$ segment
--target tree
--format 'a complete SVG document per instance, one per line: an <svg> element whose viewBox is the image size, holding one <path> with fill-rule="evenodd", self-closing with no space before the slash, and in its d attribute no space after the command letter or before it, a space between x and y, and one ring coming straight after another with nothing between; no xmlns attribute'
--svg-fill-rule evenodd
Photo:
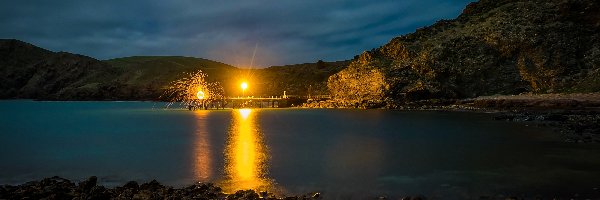
<svg viewBox="0 0 600 200"><path fill-rule="evenodd" d="M170 102L166 105L168 107L177 102L181 105L190 109L194 109L200 107L204 107L208 104L225 99L224 90L219 82L206 82L207 75L200 70L197 71L191 73L187 73L187 76L181 79L173 81L167 89L161 98Z"/></svg>

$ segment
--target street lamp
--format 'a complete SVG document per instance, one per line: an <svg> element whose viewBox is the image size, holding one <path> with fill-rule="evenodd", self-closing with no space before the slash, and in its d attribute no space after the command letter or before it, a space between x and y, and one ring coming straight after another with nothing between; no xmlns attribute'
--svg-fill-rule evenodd
<svg viewBox="0 0 600 200"><path fill-rule="evenodd" d="M205 93L204 92L200 90L200 91L197 92L196 96L197 96L199 100L203 100L205 97Z"/></svg>
<svg viewBox="0 0 600 200"><path fill-rule="evenodd" d="M241 84L242 92L243 92L242 96L245 96L245 89L247 89L248 85L246 82L242 82Z"/></svg>
<svg viewBox="0 0 600 200"><path fill-rule="evenodd" d="M196 97L200 100L200 103L203 109L206 109L204 102L205 97L206 97L205 93L201 90L200 90L196 93Z"/></svg>

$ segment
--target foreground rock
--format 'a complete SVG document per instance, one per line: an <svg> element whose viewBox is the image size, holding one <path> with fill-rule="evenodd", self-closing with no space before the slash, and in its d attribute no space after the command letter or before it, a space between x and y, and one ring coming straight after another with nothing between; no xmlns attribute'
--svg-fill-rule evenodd
<svg viewBox="0 0 600 200"><path fill-rule="evenodd" d="M174 199L215 199L224 200L228 199L235 200L255 200L259 199L296 200L328 199L333 197L325 197L319 193L315 193L298 196L287 196L277 197L270 193L266 192L258 192L251 190L240 190L232 194L225 194L220 188L209 183L199 183L181 188L175 188L163 185L155 180L140 185L136 181L131 181L121 186L113 188L107 188L97 184L97 178L93 176L84 181L77 183L71 182L70 180L54 176L56 177L46 178L40 181L33 181L20 185L15 186L7 185L0 185L0 199L46 199L50 200L67 199L81 200L86 199L139 199L143 200ZM517 195L498 194L489 196L480 196L479 199L564 199L554 196L546 198L539 195ZM422 195L394 197L393 198L383 195L365 199L379 199L424 200L429 199ZM565 199L598 199L591 196L597 197L597 195L591 194L582 195L574 194ZM443 197L438 196L431 199L446 199ZM359 197L356 199L361 199L365 197ZM351 198L348 195L344 198ZM458 199L450 197L449 199Z"/></svg>
<svg viewBox="0 0 600 200"><path fill-rule="evenodd" d="M40 181L34 181L16 186L5 185L0 187L0 199L260 199L288 199L292 200L301 199L318 199L320 198L318 193L310 195L282 197L277 198L273 194L265 192L258 193L252 190L240 190L233 194L226 194L218 187L211 184L199 183L181 188L175 188L163 185L155 180L141 185L134 181L129 182L119 187L111 188L107 188L103 186L97 185L97 179L94 175L88 179L77 184L66 179L54 176L56 177L46 178Z"/></svg>

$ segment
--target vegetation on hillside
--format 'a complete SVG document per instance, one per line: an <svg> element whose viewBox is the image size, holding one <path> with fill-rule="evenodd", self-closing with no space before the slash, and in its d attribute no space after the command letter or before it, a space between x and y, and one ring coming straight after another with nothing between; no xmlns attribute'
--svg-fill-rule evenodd
<svg viewBox="0 0 600 200"><path fill-rule="evenodd" d="M419 29L413 33L392 39L388 44L361 54L351 61L309 63L294 65L269 67L264 69L242 69L222 63L199 58L171 56L144 56L120 58L102 61L85 56L61 52L56 53L16 40L0 40L0 98L21 98L67 100L157 100L170 83L184 77L188 73L201 70L207 74L207 82L218 82L223 86L225 96L241 96L240 82L244 81L250 84L244 95L257 96L282 96L284 91L292 95L308 95L331 94L335 100L351 107L397 107L409 102L433 99L458 99L497 94L593 92L600 91L600 2L589 0L483 0L467 6L457 19L440 21L431 26Z"/></svg>
<svg viewBox="0 0 600 200"><path fill-rule="evenodd" d="M327 77L338 72L345 66L348 62L322 62L285 66L276 66L263 69L242 69L222 63L200 58L175 56L138 56L112 59L100 61L90 57L63 52L55 53L18 40L0 40L0 77L4 80L0 82L0 98L6 99L13 98L20 98L54 100L167 100L159 98L168 88L172 82L179 80L194 72L200 70L207 75L206 82L218 82L223 88L224 96L241 96L240 82L246 81L250 84L245 94L255 96L281 96L285 90L287 94L306 95L312 90L312 94L325 94Z"/></svg>
<svg viewBox="0 0 600 200"><path fill-rule="evenodd" d="M44 99L81 99L86 100L111 98L112 93L115 86L110 80L118 74L118 70L107 64L86 56L79 55L62 52L55 53L17 40L0 40L0 89L0 98L21 98Z"/></svg>
<svg viewBox="0 0 600 200"><path fill-rule="evenodd" d="M593 0L483 0L470 4L456 20L442 20L431 26L420 29L413 33L395 38L384 46L362 54L350 64L348 68L329 78L328 87L336 100L348 102L349 106L365 104L394 107L408 102L431 99L456 99L498 94L585 92L600 91L600 9L600 3Z"/></svg>
<svg viewBox="0 0 600 200"><path fill-rule="evenodd" d="M168 89L172 82L188 77L189 74L200 70L207 75L206 81L211 82L217 82L226 80L228 74L233 73L238 69L230 65L205 59L191 57L171 56L135 56L133 57L117 58L104 61L119 70L119 75L115 77L112 81L118 83L124 91L123 98L127 98L149 100L158 100L161 95Z"/></svg>
<svg viewBox="0 0 600 200"><path fill-rule="evenodd" d="M165 93L159 98L171 102L166 106L168 107L175 103L180 103L181 105L190 109L201 108L205 108L209 104L223 101L225 97L223 88L219 82L206 82L207 75L200 70L196 71L197 72L190 73L185 77L172 82L165 92Z"/></svg>
<svg viewBox="0 0 600 200"><path fill-rule="evenodd" d="M250 72L255 80L258 87L259 87L258 94L268 96L272 95L277 96L281 96L285 90L288 95L300 95L304 96L309 95L325 95L329 94L326 84L328 77L340 71L348 65L349 61L325 62L320 60L315 63L309 63L281 66L274 66L263 69L257 69Z"/></svg>

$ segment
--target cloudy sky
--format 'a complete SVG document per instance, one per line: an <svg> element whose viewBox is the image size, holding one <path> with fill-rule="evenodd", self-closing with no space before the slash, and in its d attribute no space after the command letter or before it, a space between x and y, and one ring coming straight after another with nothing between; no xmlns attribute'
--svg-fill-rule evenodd
<svg viewBox="0 0 600 200"><path fill-rule="evenodd" d="M216 1L212 0L136 1L113 0L93 1L72 0L48 1L43 0L22 1L0 1L0 38L16 38L53 51L66 51L90 56L101 59L141 55L177 55L207 58L242 67L249 67L255 47L256 51L254 66L265 66L314 62L319 59L330 61L349 59L363 51L381 46L396 36L412 32L417 28L429 25L438 20L455 18L471 0L350 0L346 1L330 0L232 0Z"/></svg>

